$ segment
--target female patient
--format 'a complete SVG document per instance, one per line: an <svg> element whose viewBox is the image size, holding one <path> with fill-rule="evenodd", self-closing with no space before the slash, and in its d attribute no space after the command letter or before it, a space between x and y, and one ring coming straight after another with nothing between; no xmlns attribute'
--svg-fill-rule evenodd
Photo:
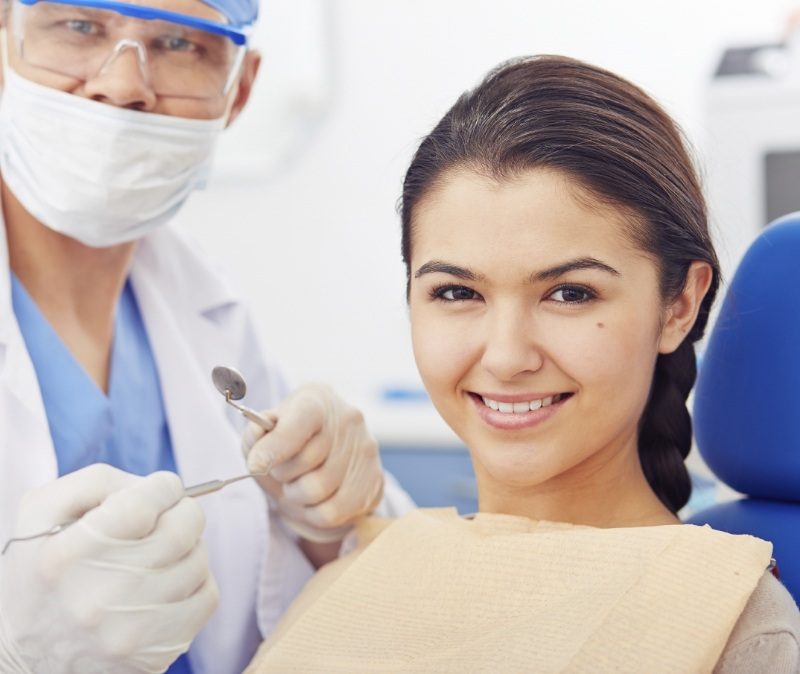
<svg viewBox="0 0 800 674"><path fill-rule="evenodd" d="M392 523L369 521L360 529L357 551L320 571L253 662L252 672L726 672L786 674L800 671L798 612L787 592L766 570L772 547L763 541L680 524L677 514L690 496L690 481L683 461L691 446L691 422L685 403L696 376L694 343L702 336L719 281L718 263L708 233L704 197L677 128L655 102L635 86L606 71L563 57L537 57L505 64L460 98L420 146L405 177L402 201L402 243L415 356L422 379L439 413L469 447L477 479L480 513L467 520L450 511L418 511Z"/></svg>

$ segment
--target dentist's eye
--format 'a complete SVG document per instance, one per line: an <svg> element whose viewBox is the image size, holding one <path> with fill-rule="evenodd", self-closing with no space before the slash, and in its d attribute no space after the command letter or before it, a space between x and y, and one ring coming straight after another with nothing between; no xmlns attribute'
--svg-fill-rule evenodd
<svg viewBox="0 0 800 674"><path fill-rule="evenodd" d="M557 288L548 295L548 299L565 304L581 304L597 298L596 293L587 287L574 285L566 285Z"/></svg>
<svg viewBox="0 0 800 674"><path fill-rule="evenodd" d="M479 294L473 290L465 286L449 285L434 287L430 292L430 298L447 302L455 302L472 300L480 298Z"/></svg>
<svg viewBox="0 0 800 674"><path fill-rule="evenodd" d="M94 36L99 35L102 31L100 26L95 22L89 20L73 19L65 22L64 25L69 31L86 36Z"/></svg>
<svg viewBox="0 0 800 674"><path fill-rule="evenodd" d="M195 53L199 51L198 45L191 41L181 36L163 36L156 41L156 46L161 50L168 53Z"/></svg>

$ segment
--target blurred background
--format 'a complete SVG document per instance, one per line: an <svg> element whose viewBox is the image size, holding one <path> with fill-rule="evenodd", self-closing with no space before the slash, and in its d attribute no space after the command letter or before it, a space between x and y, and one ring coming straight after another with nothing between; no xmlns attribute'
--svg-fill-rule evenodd
<svg viewBox="0 0 800 674"><path fill-rule="evenodd" d="M800 206L800 49L789 33L790 16L798 0L683 0L642 2L625 0L539 2L512 0L265 0L253 43L264 57L251 105L221 140L213 179L206 192L195 194L178 219L235 278L251 302L267 349L293 382L324 381L364 409L371 429L381 442L385 462L422 505L456 504L463 511L475 510L474 482L465 449L434 412L418 380L410 347L396 207L404 171L419 141L461 93L502 60L523 54L556 53L580 58L615 71L642 86L666 108L687 132L708 190L714 234L728 276L752 237L772 218ZM695 451L690 461L696 487L689 511L730 495L715 483Z"/></svg>

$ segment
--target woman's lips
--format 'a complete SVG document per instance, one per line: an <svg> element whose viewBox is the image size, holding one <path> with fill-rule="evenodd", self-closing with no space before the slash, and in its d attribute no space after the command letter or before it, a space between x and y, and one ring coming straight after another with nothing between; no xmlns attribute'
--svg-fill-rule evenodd
<svg viewBox="0 0 800 674"><path fill-rule="evenodd" d="M469 396L475 405L480 418L490 426L503 430L515 430L532 427L545 421L551 417L574 395L570 392L541 394L505 395L491 394L483 395L471 392Z"/></svg>

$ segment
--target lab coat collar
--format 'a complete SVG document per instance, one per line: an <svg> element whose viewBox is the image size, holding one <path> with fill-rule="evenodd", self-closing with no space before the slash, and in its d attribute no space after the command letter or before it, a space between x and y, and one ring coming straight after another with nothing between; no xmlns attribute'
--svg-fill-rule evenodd
<svg viewBox="0 0 800 674"><path fill-rule="evenodd" d="M217 310L242 303L242 296L225 276L212 270L196 244L192 243L169 224L149 235L140 241L132 263L131 276L136 286L136 278L157 279L161 294L171 307L182 307L186 312L209 317ZM29 357L20 358L16 350L26 348L13 312L10 276L10 264L6 229L0 203L0 358L4 351L11 349L15 353L7 353L8 358L0 360L0 376L31 410L38 414L43 411L39 387L30 385L37 380Z"/></svg>
<svg viewBox="0 0 800 674"><path fill-rule="evenodd" d="M57 463L37 377L13 310L8 249L5 226L0 205L0 421L0 462L0 474L3 478L0 493L0 542L9 537L21 496L28 489L53 479L57 476ZM24 437L24 444L20 445L18 437Z"/></svg>
<svg viewBox="0 0 800 674"><path fill-rule="evenodd" d="M10 271L10 264L8 246L5 224L2 211L2 203L0 203L0 270L4 270L4 273L0 273L0 316L4 317L13 315L11 294ZM13 332L11 322L3 319L0 323L0 348L7 344L12 337Z"/></svg>
<svg viewBox="0 0 800 674"><path fill-rule="evenodd" d="M135 254L131 273L132 278L143 277L158 279L161 292L171 306L184 308L189 312L206 315L232 304L240 304L243 300L242 295L224 275L209 267L209 262L195 242L191 241L172 225L168 225L153 232L141 240Z"/></svg>
<svg viewBox="0 0 800 674"><path fill-rule="evenodd" d="M5 223L2 214L2 205L0 202L0 381L10 393L18 398L30 412L39 418L45 418L44 408L34 368L29 356L13 310L10 263Z"/></svg>
<svg viewBox="0 0 800 674"><path fill-rule="evenodd" d="M167 226L143 238L132 261L131 278L149 331L154 349L158 353L160 342L175 340L168 332L164 335L163 323L170 314L174 323L185 327L194 338L188 349L225 354L224 338L214 313L240 305L240 296L221 274L214 273L197 249L178 232ZM14 461L15 487L0 497L0 505L9 512L15 511L21 493L26 489L57 477L55 454L39 383L13 310L8 245L5 225L0 206L0 402L5 418L14 418L18 427L27 429L28 441L24 455L11 456L0 452L0 472L5 470L4 461ZM185 455L187 443L175 438L176 459L185 472L186 481L201 481L231 472L231 464L215 458L203 463L203 475L195 474L195 460ZM169 361L181 356L161 354L160 371L165 390L176 394L183 381L174 382L164 371L171 369ZM197 383L208 397L218 396L207 379ZM0 429L0 442L4 442L5 432L13 429Z"/></svg>

